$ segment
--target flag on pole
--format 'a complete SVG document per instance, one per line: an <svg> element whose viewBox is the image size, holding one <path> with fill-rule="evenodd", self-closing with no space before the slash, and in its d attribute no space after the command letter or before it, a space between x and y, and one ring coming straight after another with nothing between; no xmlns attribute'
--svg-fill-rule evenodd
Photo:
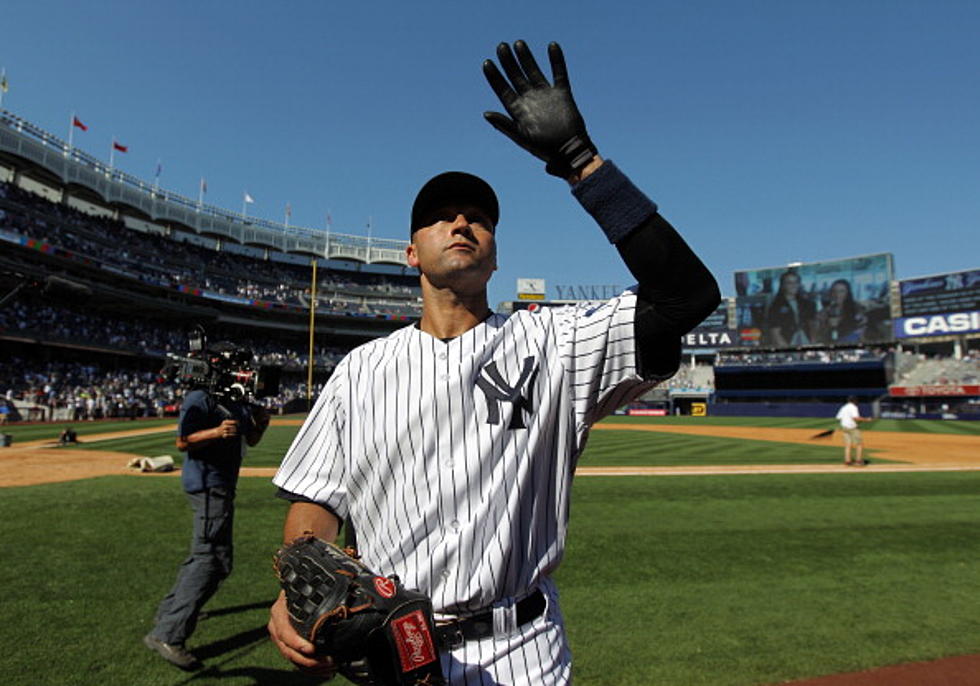
<svg viewBox="0 0 980 686"><path fill-rule="evenodd" d="M287 218L291 216L292 212L291 208L291 204L287 202L285 208L285 213Z"/></svg>
<svg viewBox="0 0 980 686"><path fill-rule="evenodd" d="M158 158L158 160L155 171L155 179L159 179L160 176L162 171L162 163Z"/></svg>
<svg viewBox="0 0 980 686"><path fill-rule="evenodd" d="M113 140L113 148L121 152L126 153L128 152L128 147L121 144L114 139Z"/></svg>
<svg viewBox="0 0 980 686"><path fill-rule="evenodd" d="M244 194L244 202L250 204L254 204L254 200L247 191Z"/></svg>
<svg viewBox="0 0 980 686"><path fill-rule="evenodd" d="M0 89L3 93L7 93L9 90L9 83L5 73L0 77Z"/></svg>
<svg viewBox="0 0 980 686"><path fill-rule="evenodd" d="M73 137L75 128L79 128L83 131L87 131L88 127L76 116L74 110L71 113L70 123L68 133L68 147L65 153L69 154L73 147Z"/></svg>
<svg viewBox="0 0 980 686"><path fill-rule="evenodd" d="M203 176L200 181L200 193L202 194L206 194L207 190L207 184L206 180Z"/></svg>

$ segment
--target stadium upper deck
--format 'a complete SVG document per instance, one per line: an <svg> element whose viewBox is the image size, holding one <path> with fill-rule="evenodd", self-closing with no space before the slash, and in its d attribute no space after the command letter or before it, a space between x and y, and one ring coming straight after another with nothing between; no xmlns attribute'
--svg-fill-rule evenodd
<svg viewBox="0 0 980 686"><path fill-rule="evenodd" d="M264 221L193 201L120 172L6 111L0 113L0 238L13 247L3 265L7 273L24 273L33 279L67 271L90 286L92 278L110 289L121 283L127 290L143 292L148 300L172 300L176 289L184 302L238 317L254 318L262 310L264 321L243 324L299 328L299 315L309 310L310 262L318 262L317 330L325 334L364 339L384 334L418 315L420 295L416 275L405 263L405 241L333 234ZM143 306L155 310L157 303L144 301Z"/></svg>
<svg viewBox="0 0 980 686"><path fill-rule="evenodd" d="M118 170L6 110L0 109L0 179L46 196L50 200L68 205L90 198L125 223L127 218L154 223L164 234L174 229L230 240L240 244L259 246L284 253L376 264L405 265L405 241L325 232L321 230L293 226L245 215L194 200Z"/></svg>

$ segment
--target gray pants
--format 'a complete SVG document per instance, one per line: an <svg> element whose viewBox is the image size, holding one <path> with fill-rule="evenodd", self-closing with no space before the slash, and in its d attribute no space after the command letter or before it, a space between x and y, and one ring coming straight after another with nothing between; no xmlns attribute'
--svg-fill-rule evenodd
<svg viewBox="0 0 980 686"><path fill-rule="evenodd" d="M232 571L233 553L232 536L234 509L234 492L216 488L203 492L186 494L194 512L194 520L190 554L181 564L175 584L159 606L152 635L166 643L181 645L195 630L200 610L216 591L219 585Z"/></svg>

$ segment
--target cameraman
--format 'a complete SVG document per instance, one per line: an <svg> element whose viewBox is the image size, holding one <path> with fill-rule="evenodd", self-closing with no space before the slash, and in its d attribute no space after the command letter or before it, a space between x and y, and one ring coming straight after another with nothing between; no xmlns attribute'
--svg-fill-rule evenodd
<svg viewBox="0 0 980 686"><path fill-rule="evenodd" d="M181 565L175 584L158 607L153 630L144 637L144 643L170 663L189 672L200 669L203 665L184 645L195 629L200 610L232 570L233 552L232 535L235 491L240 467L248 446L256 446L269 423L269 414L263 407L248 402L244 393L212 392L198 387L186 394L181 407L176 446L185 453L181 472L182 484L194 513L194 519L190 553ZM209 350L211 368L230 369L244 353L228 342L219 342Z"/></svg>

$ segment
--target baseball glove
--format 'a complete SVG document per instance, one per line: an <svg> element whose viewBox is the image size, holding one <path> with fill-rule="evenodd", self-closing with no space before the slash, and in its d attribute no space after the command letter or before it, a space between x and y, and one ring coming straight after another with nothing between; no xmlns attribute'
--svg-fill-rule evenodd
<svg viewBox="0 0 980 686"><path fill-rule="evenodd" d="M384 577L375 574L345 550L312 535L302 535L278 551L275 557L275 570L285 594L290 620L297 632L316 646L319 655L332 657L338 666L338 671L355 683L376 686L409 686L446 684L441 671L430 599L421 593L404 588L396 576Z"/></svg>

